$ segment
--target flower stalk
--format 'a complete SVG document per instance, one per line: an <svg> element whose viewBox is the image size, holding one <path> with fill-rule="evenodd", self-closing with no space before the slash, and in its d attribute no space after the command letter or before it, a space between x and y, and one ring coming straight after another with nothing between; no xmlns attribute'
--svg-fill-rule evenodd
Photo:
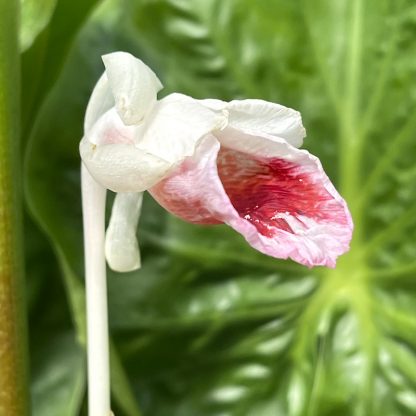
<svg viewBox="0 0 416 416"><path fill-rule="evenodd" d="M105 232L105 208L106 190L93 179L83 164L81 171L82 181L82 190L84 233L85 267L87 308L87 343L88 365L88 399L90 416L111 416L110 403L110 377L107 296L106 267L104 250Z"/></svg>
<svg viewBox="0 0 416 416"><path fill-rule="evenodd" d="M0 1L0 15L2 21L0 27L0 414L11 416L24 416L29 414L29 405L27 387L27 377L26 348L27 342L23 266L23 253L21 241L22 205L20 166L19 137L20 105L19 99L20 87L20 72L18 38L19 0Z"/></svg>

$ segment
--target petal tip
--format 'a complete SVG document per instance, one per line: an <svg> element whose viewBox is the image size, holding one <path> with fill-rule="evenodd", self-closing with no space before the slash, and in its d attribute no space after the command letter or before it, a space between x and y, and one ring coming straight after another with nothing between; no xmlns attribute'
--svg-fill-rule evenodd
<svg viewBox="0 0 416 416"><path fill-rule="evenodd" d="M102 58L111 89L116 103L116 108L121 118L126 125L130 125L139 124L143 119L152 109L156 102L158 92L164 87L152 69L139 59L126 52L117 51L109 54L103 55Z"/></svg>
<svg viewBox="0 0 416 416"><path fill-rule="evenodd" d="M109 242L106 238L105 250L105 254L106 258L108 264L111 269L117 272L130 272L139 269L141 266L141 261L140 254L137 248L133 245L120 247L114 246L113 242Z"/></svg>

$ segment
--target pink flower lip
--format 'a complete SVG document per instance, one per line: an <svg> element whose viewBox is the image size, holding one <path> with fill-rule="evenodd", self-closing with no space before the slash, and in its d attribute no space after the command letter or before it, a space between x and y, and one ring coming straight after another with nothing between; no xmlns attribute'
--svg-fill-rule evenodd
<svg viewBox="0 0 416 416"><path fill-rule="evenodd" d="M302 172L296 164L279 158L273 158L264 161L251 159L248 155L222 148L219 153L217 163L219 176L226 192L231 202L241 217L253 223L260 233L265 236L271 238L275 236L278 229L294 234L296 233L289 224L287 218L294 218L301 227L305 227L302 217L307 217L319 221L335 221L334 215L338 213L337 202L325 188L316 185L311 174ZM230 169L234 170L234 175L230 176L225 173ZM241 164L245 164L246 170L238 169ZM246 168L251 164L253 165L253 172ZM346 217L341 217L339 221L345 223Z"/></svg>
<svg viewBox="0 0 416 416"><path fill-rule="evenodd" d="M250 245L268 255L279 258L290 258L309 267L320 265L335 267L335 258L348 250L353 227L351 217L344 200L340 197L324 172L318 159L304 150L299 150L287 144L288 152L284 157L274 156L267 157L222 146L214 135L208 135L198 148L194 156L189 158L170 176L150 190L155 199L170 212L189 222L204 224L226 223L243 235Z"/></svg>

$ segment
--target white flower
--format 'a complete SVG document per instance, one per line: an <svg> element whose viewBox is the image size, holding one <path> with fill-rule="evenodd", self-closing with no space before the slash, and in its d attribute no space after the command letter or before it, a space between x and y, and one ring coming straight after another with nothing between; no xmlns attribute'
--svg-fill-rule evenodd
<svg viewBox="0 0 416 416"><path fill-rule="evenodd" d="M207 224L226 223L244 236L250 245L264 253L279 258L290 258L307 266L320 265L335 266L335 258L347 250L352 231L352 221L345 203L330 182L317 158L298 147L302 145L305 132L298 112L280 105L259 100L248 100L225 102L218 100L196 100L183 94L171 94L157 102L157 92L163 87L155 74L141 61L126 53L116 52L103 57L106 70L94 90L88 106L85 121L85 135L80 144L80 151L85 166L98 183L117 194L106 238L106 257L111 267L122 272L140 267L140 259L136 235L143 191L149 190L159 203L174 214L190 222Z"/></svg>

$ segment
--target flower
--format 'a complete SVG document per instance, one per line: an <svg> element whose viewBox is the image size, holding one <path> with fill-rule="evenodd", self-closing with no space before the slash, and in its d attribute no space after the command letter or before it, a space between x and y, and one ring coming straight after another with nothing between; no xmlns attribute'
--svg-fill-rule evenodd
<svg viewBox="0 0 416 416"><path fill-rule="evenodd" d="M319 265L334 267L336 258L348 250L353 228L351 217L345 202L334 188L324 171L319 160L305 150L300 150L305 133L299 112L281 105L254 99L225 102L218 100L196 100L185 95L175 93L157 101L157 93L162 87L155 74L141 61L127 53L118 52L103 56L106 70L94 89L87 109L84 128L85 134L79 147L85 166L98 183L117 193L106 237L106 256L111 267L122 272L140 267L140 259L136 236L136 228L140 212L142 191L148 190L157 201L170 212L187 221L202 224L227 224L243 235L249 244L265 254L279 258L290 258L309 267Z"/></svg>

